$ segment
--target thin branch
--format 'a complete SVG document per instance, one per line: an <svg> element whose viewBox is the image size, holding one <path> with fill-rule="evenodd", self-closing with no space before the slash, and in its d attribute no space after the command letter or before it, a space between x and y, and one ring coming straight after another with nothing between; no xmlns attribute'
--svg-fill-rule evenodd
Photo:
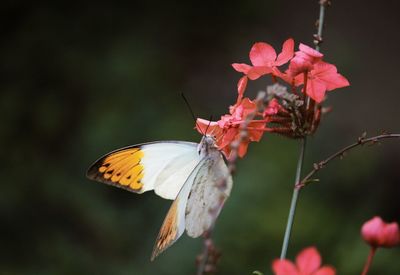
<svg viewBox="0 0 400 275"><path fill-rule="evenodd" d="M286 229L285 228L285 233L281 252L280 259L285 259L291 234L297 203L298 198L300 191L300 189L296 188L295 187L292 195L292 199L289 212ZM305 152L307 140L305 136L301 141L301 146L300 153L297 165L296 174L295 185L296 187L296 182L298 182L301 176L301 173L304 161Z"/></svg>
<svg viewBox="0 0 400 275"><path fill-rule="evenodd" d="M307 137L303 137L302 140L300 153L297 165L296 176L295 183L290 206L289 213L282 246L281 251L280 259L282 260L286 258L287 251L293 226L294 220L297 204L298 199L301 188L298 188L298 182L301 176L302 168L304 159ZM317 24L318 31L314 38L315 49L318 51L320 50L320 45L322 42L322 34L324 22L325 14L325 8L330 4L329 0L319 0L320 8L319 18ZM307 82L307 74L304 74L304 94L306 94ZM310 104L310 99L308 96L306 99L306 108L309 108Z"/></svg>
<svg viewBox="0 0 400 275"><path fill-rule="evenodd" d="M329 162L337 158L341 158L349 151L356 147L368 144L371 145L377 144L381 140L396 138L400 138L400 134L383 134L367 138L364 135L358 138L357 142L356 142L341 149L335 153L331 155L325 159L317 163L314 163L314 167L301 181L296 184L296 189L300 189L307 185L307 183L312 177L315 174L321 169L325 167Z"/></svg>
<svg viewBox="0 0 400 275"><path fill-rule="evenodd" d="M320 51L320 45L323 41L322 33L323 31L325 15L325 8L331 4L331 1L327 0L319 0L320 8L319 18L316 24L317 26L317 34L314 34L314 41L315 49L318 51Z"/></svg>

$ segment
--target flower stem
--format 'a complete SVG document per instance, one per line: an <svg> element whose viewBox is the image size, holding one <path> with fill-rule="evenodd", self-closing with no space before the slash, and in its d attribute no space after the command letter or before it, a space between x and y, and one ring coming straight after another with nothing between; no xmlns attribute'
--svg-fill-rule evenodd
<svg viewBox="0 0 400 275"><path fill-rule="evenodd" d="M362 275L366 275L367 274L370 267L372 263L372 261L376 251L376 247L371 247L368 257L363 270Z"/></svg>
<svg viewBox="0 0 400 275"><path fill-rule="evenodd" d="M298 162L297 166L295 184L292 197L287 224L284 237L280 258L285 259L292 229L299 193L301 189L300 181L306 145L306 136L302 140L300 153ZM322 34L325 16L325 9L329 2L328 0L319 0L320 10L318 22L318 29L317 34L315 42L314 40L316 50L319 51L320 49L320 44L322 41ZM304 76L304 95L306 95L307 81L307 73ZM306 106L308 107L310 99L306 98Z"/></svg>
<svg viewBox="0 0 400 275"><path fill-rule="evenodd" d="M328 0L320 0L320 10L318 22L317 38L314 42L316 47L314 48L318 51L320 51L320 44L322 41L322 35L324 22L325 16L325 9L329 2Z"/></svg>
<svg viewBox="0 0 400 275"><path fill-rule="evenodd" d="M290 206L289 215L287 220L287 224L284 237L281 253L280 259L285 259L286 257L287 250L289 243L295 214L299 193L301 189L297 187L297 183L300 181L302 168L303 166L305 152L306 146L306 137L305 137L301 140L301 144L300 153L297 165L295 181L295 186L293 191L291 204Z"/></svg>

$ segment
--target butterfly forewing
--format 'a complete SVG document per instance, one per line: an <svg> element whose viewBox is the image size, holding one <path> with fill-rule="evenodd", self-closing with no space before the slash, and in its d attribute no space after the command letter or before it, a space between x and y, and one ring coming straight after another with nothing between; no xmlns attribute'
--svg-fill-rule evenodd
<svg viewBox="0 0 400 275"><path fill-rule="evenodd" d="M141 193L154 189L157 195L167 199L175 199L179 191L193 169L200 160L197 151L197 143L174 141L164 141L131 146L114 151L104 156L95 162L89 169L87 173L88 178L119 187L135 193Z"/></svg>

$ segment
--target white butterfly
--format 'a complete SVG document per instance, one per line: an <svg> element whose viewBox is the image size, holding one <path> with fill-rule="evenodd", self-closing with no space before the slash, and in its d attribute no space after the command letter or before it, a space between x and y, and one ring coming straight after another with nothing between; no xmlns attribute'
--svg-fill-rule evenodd
<svg viewBox="0 0 400 275"><path fill-rule="evenodd" d="M141 193L151 190L163 198L174 200L165 218L157 238L151 258L152 260L171 245L186 231L189 236L195 238L200 236L209 229L214 219L219 213L224 202L229 195L232 187L232 179L223 157L217 148L213 137L205 135L199 144L190 142L176 141L164 141L134 145L117 150L105 155L94 163L89 169L87 173L88 178L119 187L135 193Z"/></svg>

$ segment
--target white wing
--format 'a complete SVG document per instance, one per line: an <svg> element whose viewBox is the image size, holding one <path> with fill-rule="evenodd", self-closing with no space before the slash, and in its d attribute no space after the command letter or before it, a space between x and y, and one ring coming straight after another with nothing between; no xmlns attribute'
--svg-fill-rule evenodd
<svg viewBox="0 0 400 275"><path fill-rule="evenodd" d="M201 166L194 180L188 199L186 209L185 224L186 230L188 235L194 238L201 236L205 231L209 229L214 219L216 219L220 212L225 201L230 194L232 186L232 178L220 152L215 152L207 158L204 165Z"/></svg>
<svg viewBox="0 0 400 275"><path fill-rule="evenodd" d="M174 200L177 196L183 185L195 167L200 162L200 157L197 151L197 143L192 143L180 142L176 143L168 142L147 144L142 147L144 154L142 161L144 168L143 184L144 182L145 184L143 192L154 189L156 194L164 198Z"/></svg>
<svg viewBox="0 0 400 275"><path fill-rule="evenodd" d="M204 158L199 163L190 174L175 200L172 204L165 218L155 243L151 259L153 259L170 246L182 235L186 228L187 234L192 237L198 237L209 228L212 222L213 218L216 218L221 210L223 203L229 195L232 187L232 179L222 156L218 151L214 151Z"/></svg>
<svg viewBox="0 0 400 275"><path fill-rule="evenodd" d="M194 181L197 175L199 170L203 168L207 163L205 158L199 162L199 163L193 170L187 179L174 202L172 204L165 218L158 235L155 244L151 258L152 261L153 259L170 246L182 235L185 230L185 221L186 207L188 199L189 194Z"/></svg>
<svg viewBox="0 0 400 275"><path fill-rule="evenodd" d="M155 190L155 193L164 198L169 199L175 199L179 191L194 168L200 162L200 157L197 151L198 144L189 142L173 141L163 141L136 145L120 149L112 152L104 156L95 162L88 170L87 175L89 178L125 189L132 192L141 193L151 190Z"/></svg>

